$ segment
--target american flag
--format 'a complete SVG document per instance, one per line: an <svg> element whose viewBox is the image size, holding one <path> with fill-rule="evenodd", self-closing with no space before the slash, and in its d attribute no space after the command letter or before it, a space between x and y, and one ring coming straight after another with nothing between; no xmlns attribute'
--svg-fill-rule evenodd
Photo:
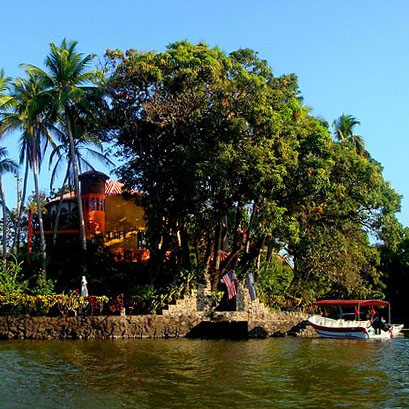
<svg viewBox="0 0 409 409"><path fill-rule="evenodd" d="M223 276L223 281L225 284L227 288L228 292L228 296L229 300L236 296L237 292L235 282L233 278L233 271L231 270Z"/></svg>

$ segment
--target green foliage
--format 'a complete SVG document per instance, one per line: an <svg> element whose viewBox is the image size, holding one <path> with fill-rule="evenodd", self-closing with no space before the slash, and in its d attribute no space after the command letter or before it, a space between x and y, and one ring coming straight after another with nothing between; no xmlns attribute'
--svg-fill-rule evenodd
<svg viewBox="0 0 409 409"><path fill-rule="evenodd" d="M14 255L9 255L7 262L3 260L0 261L0 295L8 296L11 294L21 294L25 292L28 286L28 281L24 280L22 274L21 275L23 262L19 262Z"/></svg>
<svg viewBox="0 0 409 409"><path fill-rule="evenodd" d="M251 49L239 49L228 54L216 47L182 41L169 44L165 52L107 51L107 78L89 68L93 55L84 56L76 51L77 43L63 40L59 47L53 43L45 62L46 70L27 64L27 79L18 79L11 88L9 79L0 71L1 134L17 129L22 130L21 149L33 172L39 166L51 133L58 135L61 143L55 147L50 159L58 158L52 178L66 156L68 167L89 165L81 159L80 148L92 143L98 148L111 136L122 162L118 174L129 189L135 188L144 193L141 200L148 220L148 245L151 257L145 265L118 263L98 239L87 244L83 231L81 247L76 240L60 240L49 248L48 265L42 250L42 270L48 267L50 279L40 274L30 290L45 297L54 293L53 282L57 291L78 288L84 269L93 292L110 295L116 307L124 303L133 312L158 311L195 287L208 273L215 291L221 276L231 268L243 276L260 265L258 286L262 299L271 306L286 307L309 303L320 297L382 297L387 282L387 294L398 290L391 273L392 266L397 266L401 278L406 276L405 253L407 235L394 216L400 209L400 197L383 178L381 165L366 151L362 137L355 134L355 127L361 123L351 115L341 115L334 123L334 139L326 121L314 117L303 103L295 74L274 76L273 69ZM1 281L9 293L21 293L27 284L18 277L22 268L31 275L27 265L17 267L11 262L12 273L4 266ZM287 250L294 264L293 271L270 256L282 248ZM101 151L91 150L92 155L109 163ZM383 246L374 246L368 238L383 241ZM79 192L78 179L75 173L73 183ZM38 206L42 206L40 194L37 188ZM68 168L66 181L73 173ZM3 235L6 248L7 231Z"/></svg>
<svg viewBox="0 0 409 409"><path fill-rule="evenodd" d="M297 242L289 242L289 249L294 258L296 278L294 285L294 292L307 302L322 297L380 297L384 288L380 279L379 262L379 253L376 247L370 245L368 233L377 238L385 237L387 231L391 232L391 228L396 221L395 212L399 210L400 198L383 179L380 165L373 160L358 155L343 144L335 144L331 154L333 159L328 176L328 183L313 201L303 195L299 197L298 219L301 227ZM300 186L300 194L304 193ZM297 201L292 206L297 205Z"/></svg>
<svg viewBox="0 0 409 409"><path fill-rule="evenodd" d="M82 297L74 294L68 295L61 294L57 295L33 295L23 294L16 292L11 292L0 296L0 312L3 314L15 314L44 315L54 315L58 314L64 316L76 315L80 312L84 312L88 311L91 313L98 312L100 313L109 300L107 296L96 296Z"/></svg>
<svg viewBox="0 0 409 409"><path fill-rule="evenodd" d="M266 261L261 267L257 274L257 292L260 298L264 303L272 308L286 308L290 307L288 294L294 277L293 269L278 255L273 255L270 261Z"/></svg>
<svg viewBox="0 0 409 409"><path fill-rule="evenodd" d="M297 158L295 150L299 144L295 130L297 124L293 115L295 110L304 115L303 109L299 101L297 84L294 75L274 78L270 68L250 50L239 50L228 55L217 48L211 49L205 44L194 45L187 42L170 44L165 53L140 53L133 50L124 55L117 51L108 53L113 69L110 82L112 103L112 125L117 135L123 155L131 159L120 170L121 177L128 185L147 193L144 200L149 226L149 244L153 272L161 269L169 251L176 256L172 261L189 271L193 259L199 264L204 256L200 243L208 244L224 217L233 211L237 216L231 229L237 231L246 227L247 217L243 217L243 209L256 203L258 218L250 227L256 244L261 235L284 226L289 226L289 231L295 231L280 200L289 169ZM250 265L251 259L242 256L241 264ZM234 247L240 247L240 241L236 238ZM191 253L195 246L197 250L194 258ZM231 262L237 265L238 257ZM326 142L331 141L328 132ZM215 278L221 271L215 270Z"/></svg>
<svg viewBox="0 0 409 409"><path fill-rule="evenodd" d="M35 295L50 296L55 295L55 292L54 283L51 279L47 279L44 271L40 271L37 278L36 285L36 286L30 290L31 293Z"/></svg>
<svg viewBox="0 0 409 409"><path fill-rule="evenodd" d="M384 272L382 279L386 286L386 298L391 301L394 315L399 315L401 320L407 321L407 301L409 294L409 229L397 224L393 224L393 234L387 234L388 240L378 246L380 252L381 260L379 269Z"/></svg>
<svg viewBox="0 0 409 409"><path fill-rule="evenodd" d="M81 278L84 265L87 270L87 278L89 291L95 294L105 294L109 296L115 296L134 285L136 280L144 281L147 274L144 265L137 265L134 263L123 263L116 261L114 256L102 244L100 240L96 240L88 241L87 251L83 251L77 237L71 239L67 237L58 237L55 245L49 244L48 249L48 278L55 282L56 292L79 289L81 285Z"/></svg>
<svg viewBox="0 0 409 409"><path fill-rule="evenodd" d="M144 314L151 313L156 310L157 305L156 304L158 295L157 290L151 283L150 285L136 286L133 290L133 295L128 298L126 303L126 307L129 314Z"/></svg>
<svg viewBox="0 0 409 409"><path fill-rule="evenodd" d="M300 97L296 77L292 75L274 76L270 67L251 50L237 50L228 55L218 48L210 48L205 43L193 44L185 41L170 44L164 53L112 50L106 54L110 64L109 93L112 103L109 122L122 156L129 159L120 167L119 174L130 188L136 188L145 193L143 204L148 218L148 239L151 252L150 270L159 277L182 270L205 269L209 264L214 290L222 273L231 268L244 274L252 268L257 258L262 262L265 247L286 247L294 261L294 275L288 289L290 295L307 303L324 296L380 295L383 289L378 268L380 254L369 242L367 234L380 237L388 232L391 236L395 212L399 210L399 197L382 177L382 168L365 150L362 139L354 134L354 128L360 122L352 116L344 115L334 123L337 140L332 139L327 123L312 116ZM214 255L220 254L222 240L228 256L221 262ZM265 286L274 296L278 288Z"/></svg>
<svg viewBox="0 0 409 409"><path fill-rule="evenodd" d="M169 304L174 302L185 295L189 295L194 288L196 288L198 281L198 271L191 271L181 270L173 277L173 281L163 288L153 284L138 285L130 289L129 295L126 299L126 307L129 314L142 314L159 312Z"/></svg>
<svg viewBox="0 0 409 409"><path fill-rule="evenodd" d="M223 291L212 291L211 293L211 297L212 305L213 307L217 307L221 301L223 297L224 293Z"/></svg>

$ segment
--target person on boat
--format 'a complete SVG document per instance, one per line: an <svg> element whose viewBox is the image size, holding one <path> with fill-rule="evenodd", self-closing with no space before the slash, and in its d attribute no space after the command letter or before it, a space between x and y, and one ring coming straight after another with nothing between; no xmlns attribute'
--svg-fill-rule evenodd
<svg viewBox="0 0 409 409"><path fill-rule="evenodd" d="M384 331L388 331L390 326L388 325L382 315L381 317L381 329Z"/></svg>
<svg viewBox="0 0 409 409"><path fill-rule="evenodd" d="M382 317L377 311L372 317L371 324L372 326L375 330L375 334L381 334L381 330L387 331L387 327L386 326L385 321Z"/></svg>
<svg viewBox="0 0 409 409"><path fill-rule="evenodd" d="M375 334L381 333L381 318L377 311L372 317L371 322L371 324L375 331Z"/></svg>

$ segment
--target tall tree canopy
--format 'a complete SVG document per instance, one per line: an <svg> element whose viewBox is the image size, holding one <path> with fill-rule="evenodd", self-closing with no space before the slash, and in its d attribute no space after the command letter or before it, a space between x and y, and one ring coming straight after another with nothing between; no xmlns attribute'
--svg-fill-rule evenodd
<svg viewBox="0 0 409 409"><path fill-rule="evenodd" d="M83 250L86 250L86 243L85 228L78 174L78 159L75 146L75 139L81 139L82 135L74 134L75 123L87 120L91 127L97 122L95 114L102 103L100 88L95 85L101 79L97 71L88 69L95 55L84 55L77 51L77 42L64 39L59 46L50 42L50 51L45 60L46 70L29 64L24 65L29 73L44 83L50 103L49 120L63 123L68 138L65 142L69 148L70 154L70 162L74 179L74 189L76 194L80 223L81 242Z"/></svg>
<svg viewBox="0 0 409 409"><path fill-rule="evenodd" d="M292 75L274 76L270 67L251 50L238 50L229 54L201 43L178 42L169 45L165 52L111 51L107 52L110 68L111 131L126 161L119 170L120 175L130 188L137 188L144 193L152 268L159 273L169 266L188 269L199 267L211 272L214 288L223 273L230 268L243 275L274 249L286 248L294 260L294 291L308 300L317 295L317 287L323 288L322 293L350 293L377 283L377 252L370 245L367 234L376 235L386 214L391 218L399 207L399 198L383 179L379 164L341 141L333 141L327 124L309 114L300 97L296 77ZM305 294L306 289L314 295Z"/></svg>

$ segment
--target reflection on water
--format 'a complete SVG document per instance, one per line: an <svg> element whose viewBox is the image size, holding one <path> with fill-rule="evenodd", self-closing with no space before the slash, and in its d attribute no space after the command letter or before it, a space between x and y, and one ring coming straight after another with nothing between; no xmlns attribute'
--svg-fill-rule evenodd
<svg viewBox="0 0 409 409"><path fill-rule="evenodd" d="M287 338L246 341L154 340L80 341L13 341L0 343L0 408L77 408L266 408L368 408L409 408L409 339L398 339L381 342L373 341L313 339L297 339Z"/></svg>

